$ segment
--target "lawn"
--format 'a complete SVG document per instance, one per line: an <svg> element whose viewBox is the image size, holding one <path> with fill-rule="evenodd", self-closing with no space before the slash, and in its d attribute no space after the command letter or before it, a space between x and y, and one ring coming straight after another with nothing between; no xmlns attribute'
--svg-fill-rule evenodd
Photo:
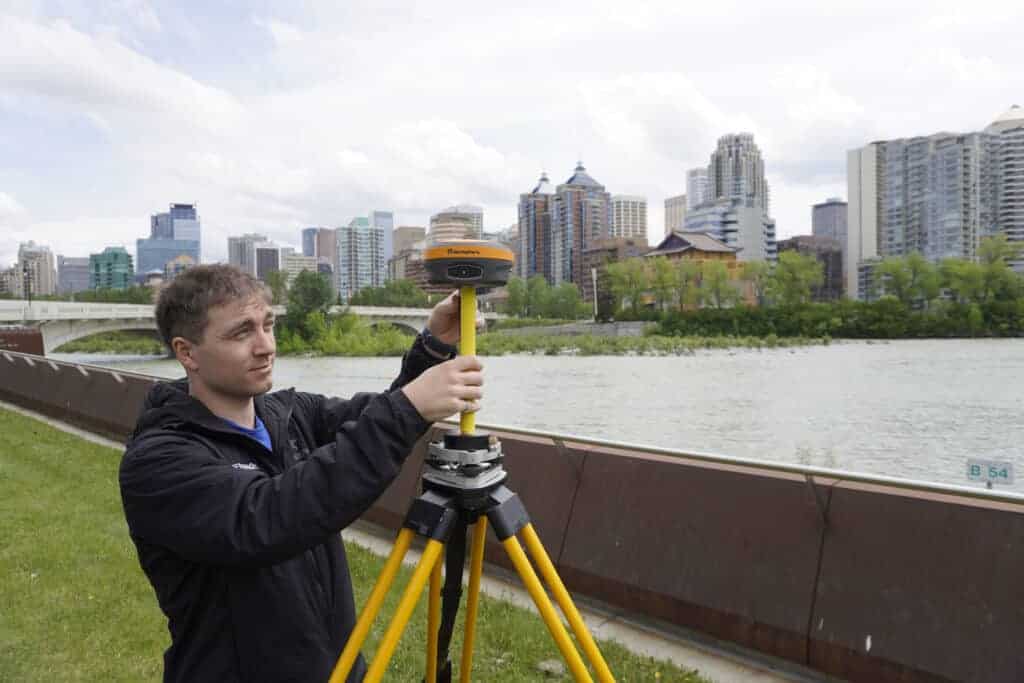
<svg viewBox="0 0 1024 683"><path fill-rule="evenodd" d="M159 681L162 671L162 653L169 643L165 621L139 565L125 525L117 485L119 451L82 440L36 420L0 409L0 681ZM538 670L539 662L561 659L542 622L534 613L482 596L474 660L475 681L571 680L569 676L551 677ZM619 681L655 681L697 683L707 679L650 658L635 655L614 643L602 642L600 647ZM424 670L426 596L422 598L385 678L389 681L420 681ZM352 544L348 549L358 605L363 604L383 564L382 559ZM387 623L379 618L364 650L371 655ZM383 611L389 616L397 602L399 590L394 589ZM452 648L457 660L461 643L461 614ZM406 585L410 572L404 569L398 585Z"/></svg>

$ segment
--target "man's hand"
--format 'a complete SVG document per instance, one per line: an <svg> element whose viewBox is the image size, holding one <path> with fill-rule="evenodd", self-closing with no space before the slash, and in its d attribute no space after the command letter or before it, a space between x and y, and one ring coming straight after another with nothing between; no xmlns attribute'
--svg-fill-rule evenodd
<svg viewBox="0 0 1024 683"><path fill-rule="evenodd" d="M424 419L433 422L447 418L454 414L467 411L472 412L479 410L483 383L482 366L476 356L461 356L432 367L422 373L419 377L403 387L402 391Z"/></svg>
<svg viewBox="0 0 1024 683"><path fill-rule="evenodd" d="M461 333L460 326L460 310L461 300L458 289L433 307L427 323L427 327L433 336L445 343L455 345L459 341ZM477 310L475 325L478 331L484 329L485 323L481 314Z"/></svg>

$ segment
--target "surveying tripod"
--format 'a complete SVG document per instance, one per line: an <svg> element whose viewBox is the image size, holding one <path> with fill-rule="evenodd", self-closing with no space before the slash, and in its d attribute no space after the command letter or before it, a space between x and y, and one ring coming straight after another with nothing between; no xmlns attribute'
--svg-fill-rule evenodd
<svg viewBox="0 0 1024 683"><path fill-rule="evenodd" d="M412 502L392 550L328 682L343 683L350 672L415 535L426 538L426 546L364 678L364 683L379 683L426 584L429 579L427 658L425 683L442 683L452 680L448 650L461 595L467 527L474 526L459 682L470 682L485 541L489 522L505 549L577 683L594 681L515 535L519 533L601 683L615 680L544 548L519 497L506 486L500 443L493 437L475 430L475 412L462 412L458 431L448 432L440 442L430 443L421 482L423 493ZM460 286L460 354L476 354L476 284L504 284L513 259L509 250L478 242L451 242L428 249L423 258L433 282L457 282ZM444 620L441 605L441 552L447 548Z"/></svg>

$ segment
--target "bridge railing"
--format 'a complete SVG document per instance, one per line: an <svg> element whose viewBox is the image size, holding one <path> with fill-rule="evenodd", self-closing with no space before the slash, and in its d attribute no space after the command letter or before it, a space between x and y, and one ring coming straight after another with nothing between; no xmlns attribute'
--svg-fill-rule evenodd
<svg viewBox="0 0 1024 683"><path fill-rule="evenodd" d="M153 305L116 304L77 302L34 301L30 305L27 301L15 300L0 300L0 322L38 322L58 320L121 319L137 319L154 318Z"/></svg>
<svg viewBox="0 0 1024 683"><path fill-rule="evenodd" d="M511 488L519 494L569 590L624 612L764 652L852 681L915 683L959 680L986 683L1019 680L1024 668L1024 590L1019 579L1024 562L1024 501L1019 494L892 479L856 473L613 442L574 435L492 426L502 445ZM123 439L132 430L146 392L159 378L107 368L62 362L0 350L0 398ZM440 424L418 444L397 479L366 514L367 520L397 529L419 487L426 442L440 433ZM490 563L507 565L506 555L492 538L485 553Z"/></svg>

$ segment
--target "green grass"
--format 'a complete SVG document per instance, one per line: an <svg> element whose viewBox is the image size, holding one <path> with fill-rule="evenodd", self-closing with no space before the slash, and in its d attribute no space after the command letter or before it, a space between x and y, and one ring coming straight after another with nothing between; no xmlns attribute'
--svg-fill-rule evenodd
<svg viewBox="0 0 1024 683"><path fill-rule="evenodd" d="M157 681L162 674L162 653L169 643L165 621L139 565L125 525L117 485L119 451L91 443L31 419L0 408L0 681ZM482 596L474 660L474 681L533 681L546 679L536 668L541 660L561 659L542 622L534 613ZM602 650L619 681L662 681L697 683L705 679L662 662L632 654L615 643L601 643ZM385 677L389 681L419 681L423 674L426 600L423 596ZM381 569L384 560L350 544L349 558L359 606L363 603ZM363 651L371 656L387 622L379 618ZM382 615L391 615L400 593L394 588ZM459 617L452 652L459 653L463 615ZM397 585L405 585L411 572L405 568Z"/></svg>
<svg viewBox="0 0 1024 683"><path fill-rule="evenodd" d="M161 355L166 353L166 349L154 332L130 330L126 331L115 331L96 334L69 342L54 350L60 353L108 353L142 355Z"/></svg>
<svg viewBox="0 0 1024 683"><path fill-rule="evenodd" d="M514 354L570 355L593 356L636 355L664 356L671 355L689 355L703 349L727 349L738 348L753 349L776 348L827 344L830 340L826 338L782 337L771 335L764 337L748 337L722 336L700 337L696 336L682 337L655 335L608 337L592 335L509 335L498 332L482 334L478 339L478 355L487 356Z"/></svg>

